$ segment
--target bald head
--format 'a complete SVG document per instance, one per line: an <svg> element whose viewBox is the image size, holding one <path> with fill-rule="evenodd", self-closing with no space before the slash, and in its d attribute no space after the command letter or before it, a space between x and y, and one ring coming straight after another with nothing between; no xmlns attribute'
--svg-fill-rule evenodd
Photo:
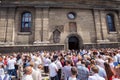
<svg viewBox="0 0 120 80"><path fill-rule="evenodd" d="M32 67L30 66L25 67L25 71L24 69L25 74L26 74L30 75L32 72Z"/></svg>

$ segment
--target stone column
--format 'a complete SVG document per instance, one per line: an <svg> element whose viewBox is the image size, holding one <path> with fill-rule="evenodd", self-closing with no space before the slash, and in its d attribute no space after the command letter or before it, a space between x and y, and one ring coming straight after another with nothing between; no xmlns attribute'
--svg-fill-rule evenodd
<svg viewBox="0 0 120 80"><path fill-rule="evenodd" d="M1 42L5 42L6 43L7 41L7 44L13 44L14 40L12 39L14 39L13 36L14 38L13 31L14 33L13 28L15 27L14 20L15 16L14 18L15 14L15 8L14 7L10 8L6 7L8 8L1 8L0 11L0 17L1 15L0 20L0 28L1 26L0 31L1 34L0 35L0 40Z"/></svg>
<svg viewBox="0 0 120 80"><path fill-rule="evenodd" d="M35 20L35 41L40 41L41 43L41 38L42 34L41 30L42 24L42 9L40 7L36 7Z"/></svg>
<svg viewBox="0 0 120 80"><path fill-rule="evenodd" d="M120 10L119 9L118 18L118 24L119 26L117 26L118 36L117 34L118 40L119 43L120 41ZM119 44L120 47L120 42Z"/></svg>
<svg viewBox="0 0 120 80"><path fill-rule="evenodd" d="M5 38L6 30L6 18L7 12L7 8L4 8L0 7L0 42L5 42Z"/></svg>
<svg viewBox="0 0 120 80"><path fill-rule="evenodd" d="M120 11L119 9L118 17L119 25L118 30L119 35L120 33Z"/></svg>
<svg viewBox="0 0 120 80"><path fill-rule="evenodd" d="M102 30L101 28L102 31L101 32L103 40L107 40L108 33L108 29L106 23L107 25L106 20L106 12L105 14L104 10L101 10L100 12L101 16L100 14L101 18L101 26Z"/></svg>
<svg viewBox="0 0 120 80"><path fill-rule="evenodd" d="M49 8L43 8L43 42L49 41L48 40L48 35L49 23Z"/></svg>
<svg viewBox="0 0 120 80"><path fill-rule="evenodd" d="M7 30L6 40L8 43L9 41L11 45L11 41L13 43L14 42L15 32L14 34L15 28L14 30L15 26L15 8L13 7L11 8L9 8L8 11L8 18L7 22L8 20L6 28L7 28L6 32Z"/></svg>
<svg viewBox="0 0 120 80"><path fill-rule="evenodd" d="M102 40L102 34L101 31L102 33L101 28L102 30L101 26L102 28L101 21L101 16L99 10L95 9L92 11L94 12L95 24L96 30L96 34L97 40Z"/></svg>

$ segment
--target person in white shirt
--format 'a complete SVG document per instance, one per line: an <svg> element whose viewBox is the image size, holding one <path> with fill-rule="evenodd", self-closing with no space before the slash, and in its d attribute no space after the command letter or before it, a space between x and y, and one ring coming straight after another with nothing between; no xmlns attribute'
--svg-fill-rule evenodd
<svg viewBox="0 0 120 80"><path fill-rule="evenodd" d="M99 70L99 68L98 67L94 65L94 66L91 67L92 76L89 76L88 80L106 80L98 74Z"/></svg>
<svg viewBox="0 0 120 80"><path fill-rule="evenodd" d="M49 67L50 62L51 64L51 60L50 60L48 55L47 55L43 58L44 66L44 72L47 73L49 72L49 68L48 70Z"/></svg>
<svg viewBox="0 0 120 80"><path fill-rule="evenodd" d="M30 65L32 68L32 75L31 73L33 80L39 80L39 71L35 70L34 67L34 63L32 62L31 61Z"/></svg>
<svg viewBox="0 0 120 80"><path fill-rule="evenodd" d="M103 68L104 68L104 62L106 61L103 60L101 55L100 54L96 60L96 61L100 63L99 66Z"/></svg>
<svg viewBox="0 0 120 80"><path fill-rule="evenodd" d="M58 69L55 63L54 64L54 59L51 60L52 62L49 66L50 80L60 80L58 78L57 71L58 73Z"/></svg>
<svg viewBox="0 0 120 80"><path fill-rule="evenodd" d="M24 72L26 73L23 75L22 80L33 80L31 73L32 75L32 67L31 66L27 66L27 68L26 66Z"/></svg>
<svg viewBox="0 0 120 80"><path fill-rule="evenodd" d="M120 65L120 50L118 50L118 54L116 54L117 58L118 65L119 63Z"/></svg>
<svg viewBox="0 0 120 80"><path fill-rule="evenodd" d="M1 64L0 66L0 80L10 80L10 76L7 74L6 75L3 68Z"/></svg>
<svg viewBox="0 0 120 80"><path fill-rule="evenodd" d="M21 55L19 60L17 60L18 69L17 73L18 79L20 79L21 80L21 79L23 75L23 60Z"/></svg>
<svg viewBox="0 0 120 80"><path fill-rule="evenodd" d="M56 65L58 69L58 72L57 72L59 80L61 80L61 73L62 65L58 57L57 58L55 62Z"/></svg>
<svg viewBox="0 0 120 80"><path fill-rule="evenodd" d="M7 64L8 68L8 73L10 76L14 75L17 79L17 74L15 68L16 61L13 59L13 56L10 56L10 59L9 59Z"/></svg>
<svg viewBox="0 0 120 80"><path fill-rule="evenodd" d="M39 72L38 75L39 73L38 77L38 80L42 80L42 78L41 71L43 67L41 63L40 65L39 63L37 71Z"/></svg>

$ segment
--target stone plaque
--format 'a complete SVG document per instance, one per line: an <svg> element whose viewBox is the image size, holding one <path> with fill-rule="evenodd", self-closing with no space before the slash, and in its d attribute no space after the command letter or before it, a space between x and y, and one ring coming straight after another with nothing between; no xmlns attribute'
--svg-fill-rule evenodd
<svg viewBox="0 0 120 80"><path fill-rule="evenodd" d="M69 31L72 32L77 32L77 29L76 22L69 22Z"/></svg>

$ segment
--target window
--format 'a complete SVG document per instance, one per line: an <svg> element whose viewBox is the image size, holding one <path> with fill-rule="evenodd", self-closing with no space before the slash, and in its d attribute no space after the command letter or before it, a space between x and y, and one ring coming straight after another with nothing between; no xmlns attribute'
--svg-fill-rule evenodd
<svg viewBox="0 0 120 80"><path fill-rule="evenodd" d="M53 33L53 42L55 43L59 43L60 41L60 31L56 29Z"/></svg>
<svg viewBox="0 0 120 80"><path fill-rule="evenodd" d="M108 29L111 33L112 32L116 31L114 21L114 15L112 14L108 14L107 17L107 23Z"/></svg>
<svg viewBox="0 0 120 80"><path fill-rule="evenodd" d="M31 24L32 20L32 16L30 12L26 12L22 14L21 25L21 32L30 32L31 31L32 23Z"/></svg>
<svg viewBox="0 0 120 80"><path fill-rule="evenodd" d="M68 19L73 20L76 18L76 13L72 12L69 12L67 15Z"/></svg>

